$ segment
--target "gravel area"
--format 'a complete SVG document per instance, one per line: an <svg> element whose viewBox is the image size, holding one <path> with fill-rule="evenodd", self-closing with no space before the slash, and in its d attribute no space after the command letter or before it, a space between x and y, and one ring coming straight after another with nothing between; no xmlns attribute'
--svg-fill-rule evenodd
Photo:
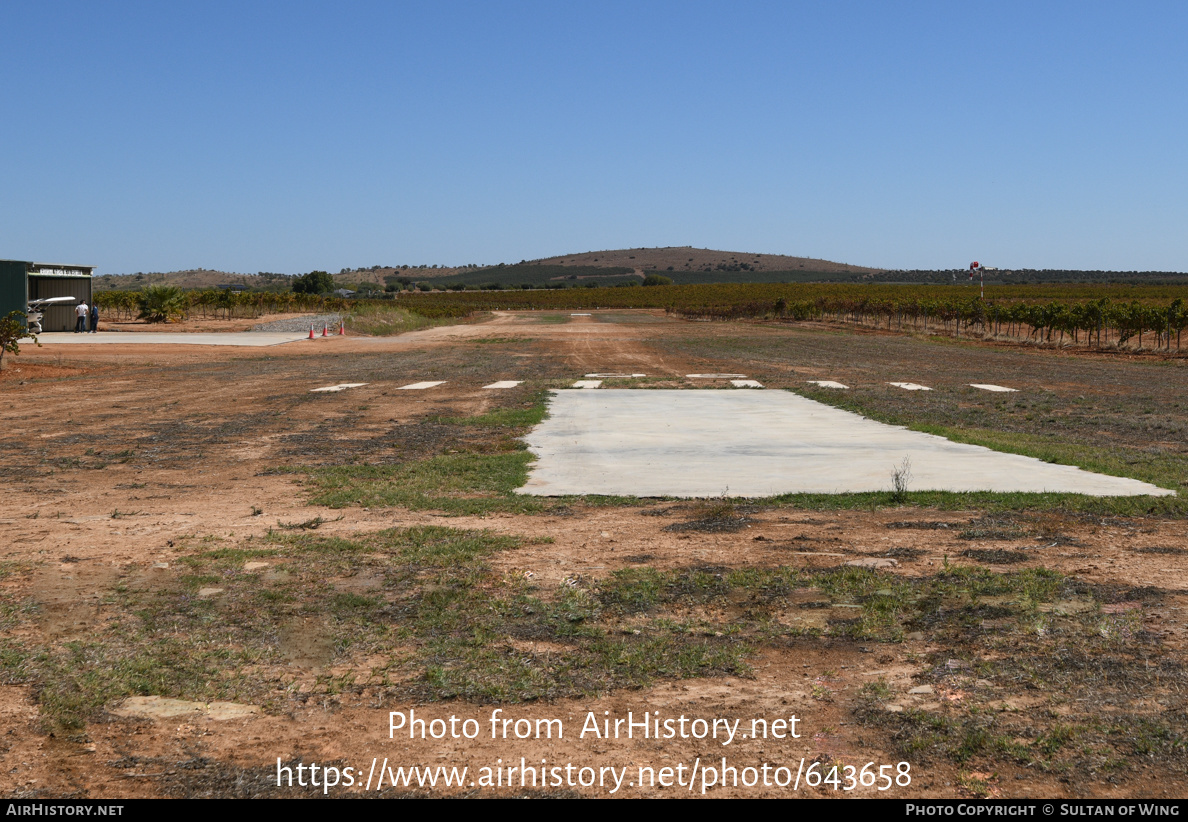
<svg viewBox="0 0 1188 822"><path fill-rule="evenodd" d="M253 332L289 332L293 333L307 331L311 325L315 328L315 333L320 334L324 325L329 326L333 331L337 332L339 324L342 320L344 315L336 313L298 317L258 324L252 327Z"/></svg>

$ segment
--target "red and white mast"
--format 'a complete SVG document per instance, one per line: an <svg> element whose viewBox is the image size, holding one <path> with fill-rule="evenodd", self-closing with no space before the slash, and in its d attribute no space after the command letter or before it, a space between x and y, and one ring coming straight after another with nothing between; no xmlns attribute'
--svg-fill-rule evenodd
<svg viewBox="0 0 1188 822"><path fill-rule="evenodd" d="M977 271L979 278L981 289L980 299L984 301L984 284L983 269L979 262L975 261L970 263L970 279L973 280L974 272Z"/></svg>

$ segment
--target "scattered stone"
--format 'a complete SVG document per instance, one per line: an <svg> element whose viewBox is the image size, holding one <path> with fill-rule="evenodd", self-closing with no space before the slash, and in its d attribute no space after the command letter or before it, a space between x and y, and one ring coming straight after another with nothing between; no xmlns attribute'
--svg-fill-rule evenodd
<svg viewBox="0 0 1188 822"><path fill-rule="evenodd" d="M930 685L922 685L910 689L908 693L912 695L921 695L934 693L934 688Z"/></svg>
<svg viewBox="0 0 1188 822"><path fill-rule="evenodd" d="M197 594L199 598L207 598L221 593L225 590L220 587L205 587L200 589Z"/></svg>
<svg viewBox="0 0 1188 822"><path fill-rule="evenodd" d="M245 571L252 571L261 570L270 566L270 562L260 561L253 561L245 563L244 568Z"/></svg>

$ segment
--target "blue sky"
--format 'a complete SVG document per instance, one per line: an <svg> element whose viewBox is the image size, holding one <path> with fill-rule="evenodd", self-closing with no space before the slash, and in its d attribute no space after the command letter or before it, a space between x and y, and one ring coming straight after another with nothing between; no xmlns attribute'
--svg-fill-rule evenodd
<svg viewBox="0 0 1188 822"><path fill-rule="evenodd" d="M1179 3L598 2L292 2L108 3L6 2L0 6L0 97L7 120L0 131L0 257L96 264L102 273L208 268L296 273L377 264L495 263L596 249L680 245L808 256L889 268L962 267L972 260L1001 267L1188 270L1186 5Z"/></svg>

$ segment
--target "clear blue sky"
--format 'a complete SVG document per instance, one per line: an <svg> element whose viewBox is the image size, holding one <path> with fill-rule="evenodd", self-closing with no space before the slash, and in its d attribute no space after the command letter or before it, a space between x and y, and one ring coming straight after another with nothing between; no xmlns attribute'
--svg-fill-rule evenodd
<svg viewBox="0 0 1188 822"><path fill-rule="evenodd" d="M11 2L1 4L0 257L97 264L101 273L207 268L291 272L382 264L488 263L618 247L681 245L809 256L891 268L967 266L1188 270L1188 56L1184 2L1002 2L503 2Z"/></svg>

